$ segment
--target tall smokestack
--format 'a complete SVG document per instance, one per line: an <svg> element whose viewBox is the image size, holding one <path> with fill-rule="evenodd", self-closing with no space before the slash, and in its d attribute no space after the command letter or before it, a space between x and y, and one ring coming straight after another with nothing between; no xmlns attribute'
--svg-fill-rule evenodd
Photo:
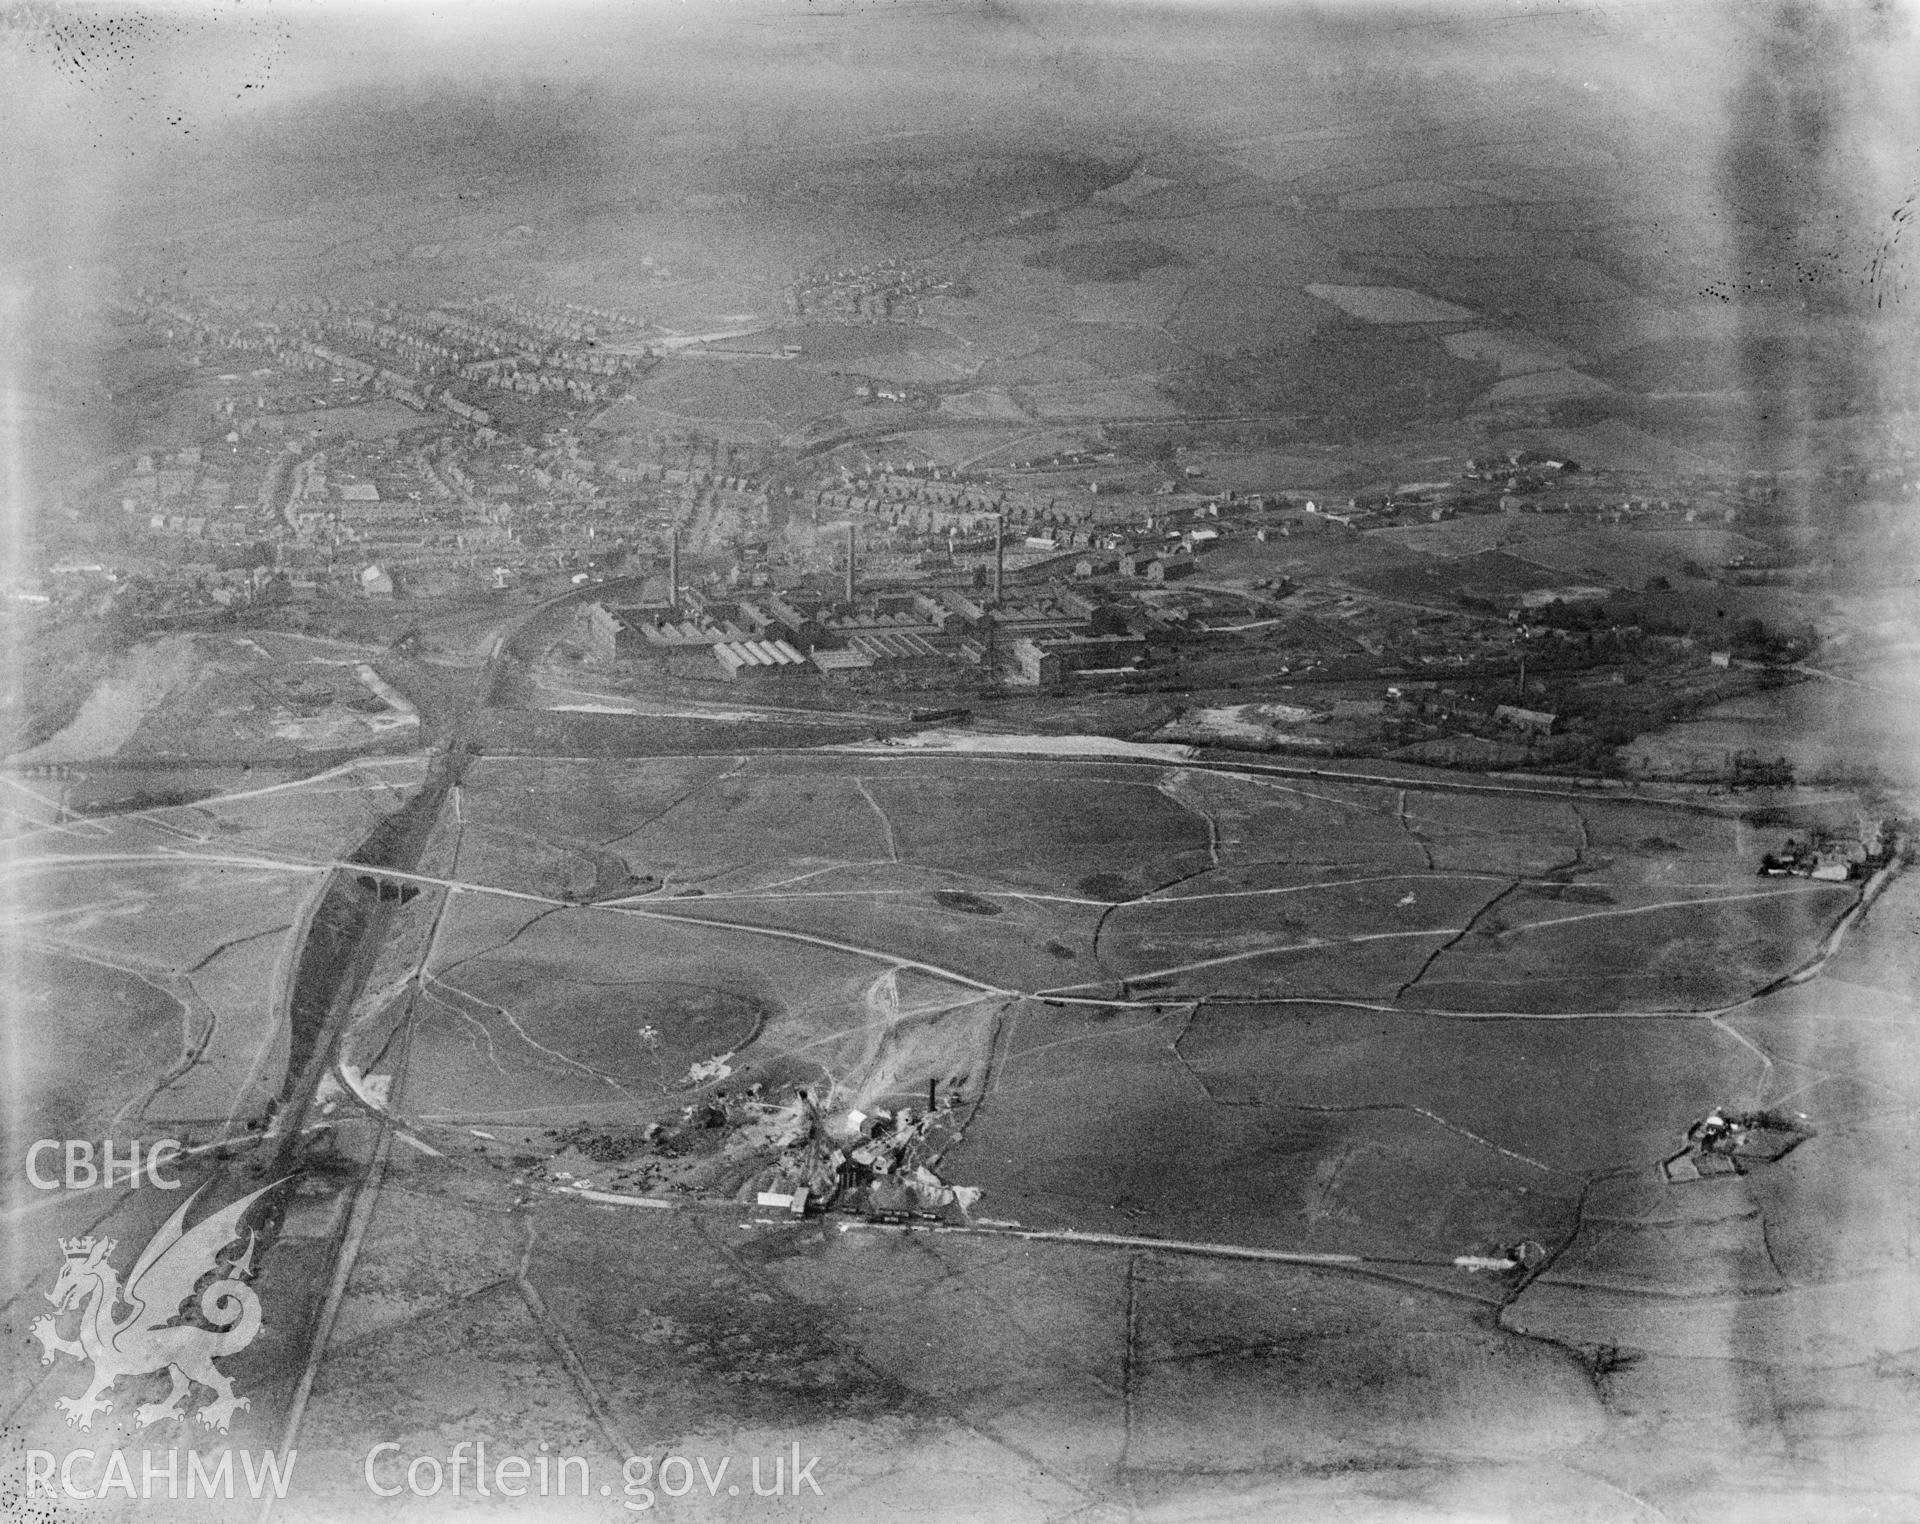
<svg viewBox="0 0 1920 1524"><path fill-rule="evenodd" d="M670 604L677 610L679 606L681 584L679 551L680 547L677 524L670 531L669 577L670 581Z"/></svg>
<svg viewBox="0 0 1920 1524"><path fill-rule="evenodd" d="M856 591L856 572L855 525L849 522L845 529L845 565L844 600L849 606L855 601Z"/></svg>
<svg viewBox="0 0 1920 1524"><path fill-rule="evenodd" d="M1004 577L1004 550L1005 518L1004 514L996 514L995 519L996 527L994 569L992 589L993 605L998 606L1002 602Z"/></svg>

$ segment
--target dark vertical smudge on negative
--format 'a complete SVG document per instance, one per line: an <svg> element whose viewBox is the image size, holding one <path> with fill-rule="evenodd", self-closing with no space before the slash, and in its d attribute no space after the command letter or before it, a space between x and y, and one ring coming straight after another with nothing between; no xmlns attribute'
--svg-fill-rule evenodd
<svg viewBox="0 0 1920 1524"><path fill-rule="evenodd" d="M1863 140L1863 84L1856 66L1862 49L1874 46L1875 20L1864 14L1788 0L1755 17L1758 32L1748 66L1732 90L1720 173L1733 265L1728 286L1737 308L1736 367L1742 393L1741 446L1748 470L1780 476L1781 501L1808 529L1836 531L1844 526L1821 518L1840 509L1813 489L1826 470L1845 464L1824 440L1820 424L1873 406L1881 381L1865 252L1875 183Z"/></svg>
<svg viewBox="0 0 1920 1524"><path fill-rule="evenodd" d="M1890 8L1825 6L1784 0L1754 17L1753 46L1746 69L1730 90L1725 138L1718 165L1724 212L1732 230L1728 292L1735 304L1739 445L1746 469L1777 482L1777 505L1815 546L1835 546L1867 526L1848 488L1857 429L1880 427L1912 401L1911 318L1886 308L1888 216L1901 204L1902 188L1889 182L1885 150L1912 112L1912 103L1890 100L1887 61L1902 23ZM1776 1394L1806 1374L1788 1351L1815 1349L1830 1332L1777 1296L1744 1297L1731 1311L1724 1356L1744 1370L1776 1376L1746 1383L1735 1396L1744 1426L1810 1444ZM1841 1235L1885 1211L1885 1200L1816 1137L1796 1161L1755 1183L1757 1203L1771 1224L1827 1222ZM1824 1062L1830 1030L1810 1011L1799 1028L1771 1041L1775 1057L1816 1069ZM1775 1260L1771 1235L1767 1253L1788 1283L1826 1279L1804 1241ZM1883 583L1871 536L1861 533L1861 565L1833 567L1837 591L1853 576ZM1900 1347L1905 1310L1889 1306L1863 1315L1882 1318L1887 1349ZM1880 1072L1905 1077L1912 1069L1910 1057L1889 1045ZM1825 1441L1838 1444L1848 1436L1838 1428Z"/></svg>
<svg viewBox="0 0 1920 1524"><path fill-rule="evenodd" d="M1819 30L1819 19L1789 0L1759 22L1758 46L1728 98L1727 136L1719 165L1723 206L1732 228L1723 290L1735 304L1734 373L1740 394L1734 423L1739 450L1749 471L1795 480L1810 462L1812 318L1790 283L1807 230L1803 223L1827 182L1824 151L1830 141L1831 84L1811 32ZM1755 1361L1754 1369L1768 1369L1777 1311L1768 1297L1729 1318L1726 1359ZM1756 1390L1720 1393L1736 1402L1740 1425L1751 1432L1777 1428L1778 1417L1763 1411L1767 1383L1755 1383Z"/></svg>

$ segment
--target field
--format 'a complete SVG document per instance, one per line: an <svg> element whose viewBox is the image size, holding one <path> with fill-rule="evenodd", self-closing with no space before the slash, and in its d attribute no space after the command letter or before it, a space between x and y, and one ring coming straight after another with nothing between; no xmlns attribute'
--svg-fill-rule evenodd
<svg viewBox="0 0 1920 1524"><path fill-rule="evenodd" d="M404 909L357 1012L350 1048L370 1071L406 1032L403 1115L437 1153L486 1170L511 1158L619 1190L730 1196L769 1165L777 1125L748 1107L694 1147L638 1141L716 1098L809 1096L826 1110L947 1097L957 1131L941 1173L986 1191L991 1213L1035 1226L1135 1232L1392 1260L1414 1279L1497 1297L1498 1283L1459 1282L1451 1257L1567 1238L1583 1180L1652 1166L1714 1105L1757 1104L1780 1090L1770 1066L1723 1016L1804 961L1855 896L1849 887L1755 880L1752 863L1788 830L1645 799L1475 793L1426 785L1292 777L1155 760L865 747L846 751L688 755L622 763L488 756L470 764L421 861L422 895Z"/></svg>
<svg viewBox="0 0 1920 1524"><path fill-rule="evenodd" d="M609 427L624 408L692 421L719 419L764 421L787 433L810 419L845 405L853 397L853 384L775 359L743 358L734 362L693 357L667 360L633 388L633 402L619 404L601 419L601 427Z"/></svg>
<svg viewBox="0 0 1920 1524"><path fill-rule="evenodd" d="M43 1032L57 1032L61 1041L27 1045L14 1070L16 1123L25 1139L103 1136L122 1109L139 1104L154 1052L190 1053L197 1034L183 998L145 976L34 947L20 955L14 971L17 1018ZM71 1064L67 1048L88 1053L85 1072Z"/></svg>
<svg viewBox="0 0 1920 1524"><path fill-rule="evenodd" d="M1629 1162L1643 1170L1679 1148L1706 1095L1725 1105L1753 1104L1764 1074L1763 1062L1736 1037L1704 1020L1591 1018L1577 1021L1499 1018L1473 1020L1301 1001L1284 1005L1204 1004L1178 1042L1177 1052L1218 1105L1318 1109L1425 1108L1486 1143L1574 1174ZM1577 1128L1563 1124L1570 1113L1583 1119Z"/></svg>
<svg viewBox="0 0 1920 1524"><path fill-rule="evenodd" d="M1449 352L1465 358L1491 361L1497 365L1503 378L1556 369L1564 365L1580 363L1578 355L1562 347L1528 335L1499 330L1469 330L1447 334L1441 341Z"/></svg>
<svg viewBox="0 0 1920 1524"><path fill-rule="evenodd" d="M1305 288L1310 294L1365 322L1387 324L1454 323L1474 320L1475 314L1452 304L1426 296L1416 291L1386 287L1310 285Z"/></svg>
<svg viewBox="0 0 1920 1524"><path fill-rule="evenodd" d="M1913 760L1917 755L1914 708L1900 699L1860 707L1856 690L1840 683L1817 682L1757 693L1719 704L1696 717L1637 738L1625 750L1636 766L1644 766L1652 776L1669 776L1724 763L1728 755L1757 748L1766 757L1784 756L1799 777L1815 780L1825 777L1843 779L1882 774L1908 782L1914 777Z"/></svg>
<svg viewBox="0 0 1920 1524"><path fill-rule="evenodd" d="M533 915L509 903L466 908L447 913L419 977L426 1053L413 1094L428 1115L504 1120L567 1112L644 1122L685 1083L694 1065L750 1050L767 1083L817 1084L840 1039L875 1019L867 1007L879 975L858 958L791 942L752 956L698 928L588 912Z"/></svg>
<svg viewBox="0 0 1920 1524"><path fill-rule="evenodd" d="M1477 1139L1445 1115L1389 1103L1255 1104L1213 1096L1181 1056L1185 1012L1048 1010L1025 1007L1008 1022L991 1099L947 1161L954 1176L985 1187L992 1212L1030 1224L1319 1253L1354 1254L1394 1265L1396 1274L1472 1296L1498 1297L1497 1282L1477 1283L1450 1270L1451 1257L1535 1237L1557 1238L1571 1226L1577 1176Z"/></svg>
<svg viewBox="0 0 1920 1524"><path fill-rule="evenodd" d="M130 1136L203 1142L254 1126L281 1085L289 1047L286 1020L293 961L331 861L349 852L422 778L418 758L363 762L305 779L256 775L237 789L218 775L169 774L169 791L204 795L191 804L152 803L152 777L120 774L117 800L108 777L36 781L43 824L15 828L8 841L14 914L8 935L17 975L16 1110L8 1124L14 1138ZM9 1173L10 1193L23 1183Z"/></svg>

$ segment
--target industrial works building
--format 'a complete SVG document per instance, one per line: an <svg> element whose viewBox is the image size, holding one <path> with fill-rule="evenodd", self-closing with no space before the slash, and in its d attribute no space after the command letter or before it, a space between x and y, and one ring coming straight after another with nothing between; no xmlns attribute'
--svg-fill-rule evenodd
<svg viewBox="0 0 1920 1524"><path fill-rule="evenodd" d="M724 641L713 646L713 655L722 676L729 681L748 681L813 676L816 670L801 652L784 640Z"/></svg>
<svg viewBox="0 0 1920 1524"><path fill-rule="evenodd" d="M1078 635L1044 639L1022 638L1015 641L1012 650L1018 673L1015 682L1043 685L1056 682L1075 672L1128 670L1139 666L1146 653L1145 636L1130 634Z"/></svg>

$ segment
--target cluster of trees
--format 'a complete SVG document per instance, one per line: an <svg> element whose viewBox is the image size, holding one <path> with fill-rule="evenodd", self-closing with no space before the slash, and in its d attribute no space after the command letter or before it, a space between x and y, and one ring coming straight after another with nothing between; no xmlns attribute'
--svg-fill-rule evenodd
<svg viewBox="0 0 1920 1524"><path fill-rule="evenodd" d="M1530 621L1550 628L1593 635L1613 631L1618 627L1636 627L1645 634L1673 636L1704 633L1697 627L1638 603L1617 597L1591 600L1555 600L1527 613ZM1805 659L1814 650L1816 639L1810 627L1790 633L1768 625L1764 620L1750 615L1714 630L1713 637L1740 660L1780 665ZM1490 599L1460 593L1455 599L1461 606L1484 612L1497 612L1499 606Z"/></svg>
<svg viewBox="0 0 1920 1524"><path fill-rule="evenodd" d="M1812 653L1814 638L1810 631L1789 635L1770 628L1756 616L1736 622L1729 634L1728 649L1742 659L1777 664L1801 660Z"/></svg>

